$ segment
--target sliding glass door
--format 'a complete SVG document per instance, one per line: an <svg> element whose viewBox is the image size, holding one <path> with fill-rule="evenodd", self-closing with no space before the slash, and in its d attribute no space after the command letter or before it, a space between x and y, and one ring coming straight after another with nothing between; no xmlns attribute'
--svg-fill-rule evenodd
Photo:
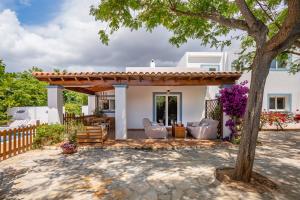
<svg viewBox="0 0 300 200"><path fill-rule="evenodd" d="M180 111L180 95L176 94L155 94L155 103L154 101L155 111L154 120L159 123L163 123L164 125L169 126L173 123L179 121Z"/></svg>

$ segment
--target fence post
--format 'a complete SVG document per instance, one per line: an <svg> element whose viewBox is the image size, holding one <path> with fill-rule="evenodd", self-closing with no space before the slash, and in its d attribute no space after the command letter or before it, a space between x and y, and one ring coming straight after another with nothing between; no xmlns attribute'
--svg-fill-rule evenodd
<svg viewBox="0 0 300 200"><path fill-rule="evenodd" d="M25 139L25 135L26 137L24 128L23 126L21 130L22 134L22 152L25 152L25 140L26 138Z"/></svg>
<svg viewBox="0 0 300 200"><path fill-rule="evenodd" d="M13 131L11 130L12 129L8 130L7 134L8 132L8 139L9 147L8 154L10 158L12 155L12 135Z"/></svg>
<svg viewBox="0 0 300 200"><path fill-rule="evenodd" d="M21 152L21 133L20 128L17 129L18 135L18 154L22 153Z"/></svg>
<svg viewBox="0 0 300 200"><path fill-rule="evenodd" d="M33 130L33 126L30 126L30 144L29 148L32 149L32 141L33 143L32 139L33 139L32 135L33 131L31 130Z"/></svg>
<svg viewBox="0 0 300 200"><path fill-rule="evenodd" d="M29 149L29 138L30 140L29 136L30 132L29 129L30 131L30 126L28 127L26 127L26 151L30 150Z"/></svg>
<svg viewBox="0 0 300 200"><path fill-rule="evenodd" d="M7 152L7 132L5 129L3 132L3 160L7 159L6 158Z"/></svg>
<svg viewBox="0 0 300 200"><path fill-rule="evenodd" d="M14 147L13 152L15 156L17 153L17 130L18 129L14 128L13 133L14 140L13 141Z"/></svg>

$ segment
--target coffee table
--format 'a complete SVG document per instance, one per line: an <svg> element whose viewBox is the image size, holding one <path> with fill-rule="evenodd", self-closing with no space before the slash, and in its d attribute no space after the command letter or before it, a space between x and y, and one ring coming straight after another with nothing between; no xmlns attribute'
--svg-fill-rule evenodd
<svg viewBox="0 0 300 200"><path fill-rule="evenodd" d="M179 126L173 125L172 128L172 136L176 138L185 138L186 136L186 128L183 126Z"/></svg>

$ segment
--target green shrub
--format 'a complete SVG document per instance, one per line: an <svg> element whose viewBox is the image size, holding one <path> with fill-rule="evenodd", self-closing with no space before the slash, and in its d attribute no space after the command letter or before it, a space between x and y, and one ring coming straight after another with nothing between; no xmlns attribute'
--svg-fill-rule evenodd
<svg viewBox="0 0 300 200"><path fill-rule="evenodd" d="M71 121L70 123L69 121L68 128L65 132L65 139L69 141L71 143L76 144L77 142L77 133L82 131L85 130L84 125L82 123L74 121Z"/></svg>
<svg viewBox="0 0 300 200"><path fill-rule="evenodd" d="M64 132L65 130L63 125L55 124L51 124L53 125L42 125L37 128L36 135L34 138L33 143L33 147L36 148L40 148L45 145L51 145L56 144L63 141L64 137Z"/></svg>
<svg viewBox="0 0 300 200"><path fill-rule="evenodd" d="M65 106L65 112L68 113L72 114L79 115L82 113L81 106L81 105L74 103L66 103Z"/></svg>

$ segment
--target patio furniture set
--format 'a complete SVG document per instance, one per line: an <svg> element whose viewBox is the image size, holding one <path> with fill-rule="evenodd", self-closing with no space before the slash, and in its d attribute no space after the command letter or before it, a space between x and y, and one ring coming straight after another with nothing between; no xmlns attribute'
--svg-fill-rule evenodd
<svg viewBox="0 0 300 200"><path fill-rule="evenodd" d="M219 122L215 120L211 119L207 119L203 118L200 122L188 122L186 128L182 125L172 125L171 131L174 138L186 138L188 133L189 134L196 139L217 139L218 126ZM154 139L158 139L167 138L168 136L168 128L162 124L161 123L151 122L148 118L144 118L143 120L143 124L146 136L149 138Z"/></svg>

